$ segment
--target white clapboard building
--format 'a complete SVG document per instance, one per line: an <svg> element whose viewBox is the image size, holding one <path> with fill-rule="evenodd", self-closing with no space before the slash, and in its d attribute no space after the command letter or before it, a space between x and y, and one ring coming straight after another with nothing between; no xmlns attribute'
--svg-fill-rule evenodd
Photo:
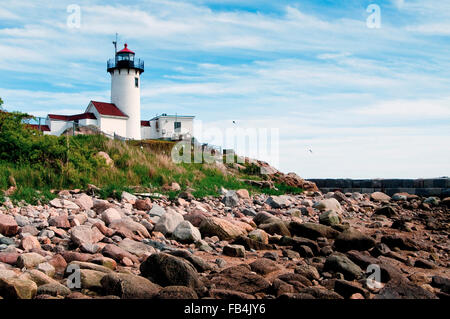
<svg viewBox="0 0 450 319"><path fill-rule="evenodd" d="M121 51L116 52L115 57L107 62L107 70L111 77L111 102L91 101L83 113L74 115L48 114L44 124L32 126L41 130L45 134L60 135L66 131L80 126L93 126L102 132L110 136L116 136L128 139L138 140L145 139L156 139L179 140L193 137L193 126L194 116L174 115L163 114L148 120L141 119L140 92L141 81L140 77L144 70L144 61L135 57L135 53L129 49L126 44Z"/></svg>

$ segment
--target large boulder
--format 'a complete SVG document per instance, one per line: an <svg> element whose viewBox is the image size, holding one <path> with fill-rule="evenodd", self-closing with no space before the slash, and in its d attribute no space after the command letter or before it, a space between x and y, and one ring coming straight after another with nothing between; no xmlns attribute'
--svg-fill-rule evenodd
<svg viewBox="0 0 450 319"><path fill-rule="evenodd" d="M194 227L189 221L185 220L180 223L177 226L173 232L172 236L178 241L182 243L194 243L200 240L201 240L201 234L198 228Z"/></svg>
<svg viewBox="0 0 450 319"><path fill-rule="evenodd" d="M311 239L317 239L318 237L335 238L338 236L339 232L331 227L325 225L313 223L300 223L296 221L292 221L289 225L289 228L292 234L294 235Z"/></svg>
<svg viewBox="0 0 450 319"><path fill-rule="evenodd" d="M277 235L287 236L291 236L291 234L288 228L284 222L280 220L274 222L261 224L260 223L259 228L263 230L267 233L272 235L279 234Z"/></svg>
<svg viewBox="0 0 450 319"><path fill-rule="evenodd" d="M228 256L235 257L244 257L245 259L245 247L241 245L226 245L223 249L223 254Z"/></svg>
<svg viewBox="0 0 450 319"><path fill-rule="evenodd" d="M203 287L203 285L194 266L188 262L181 258L164 253L156 253L158 254L153 254L146 259L140 266L141 275L162 286L186 286L194 289Z"/></svg>
<svg viewBox="0 0 450 319"><path fill-rule="evenodd" d="M82 195L77 196L75 200L74 199L74 203L82 209L87 210L88 210L92 209L93 205L93 199L89 196L85 194L80 194Z"/></svg>
<svg viewBox="0 0 450 319"><path fill-rule="evenodd" d="M92 227L85 225L79 225L81 226L76 226L71 229L71 239L76 245L81 246L85 244L94 244L100 241L104 238L104 235L99 231L97 227Z"/></svg>
<svg viewBox="0 0 450 319"><path fill-rule="evenodd" d="M68 215L64 213L57 216L49 219L48 222L50 226L67 229L71 227L70 223L68 219Z"/></svg>
<svg viewBox="0 0 450 319"><path fill-rule="evenodd" d="M395 210L392 206L388 205L381 207L376 209L374 213L376 215L382 215L390 218L396 216L397 214Z"/></svg>
<svg viewBox="0 0 450 319"><path fill-rule="evenodd" d="M76 268L83 269L94 270L99 272L108 273L112 273L113 271L109 268L102 265L97 264L89 262L73 261L69 263L65 271L65 275L70 275L71 271L72 270Z"/></svg>
<svg viewBox="0 0 450 319"><path fill-rule="evenodd" d="M253 218L253 222L257 225L259 225L269 223L276 222L280 221L280 219L267 212L263 211L264 212L260 212Z"/></svg>
<svg viewBox="0 0 450 319"><path fill-rule="evenodd" d="M49 202L50 205L56 208L58 208L76 210L80 209L80 207L76 204L75 203L68 200L64 199L55 198Z"/></svg>
<svg viewBox="0 0 450 319"><path fill-rule="evenodd" d="M238 236L233 242L233 244L241 245L245 247L248 250L254 249L255 250L271 250L275 249L273 245L269 244L263 243L252 238L247 237L243 236Z"/></svg>
<svg viewBox="0 0 450 319"><path fill-rule="evenodd" d="M152 204L150 199L148 198L144 200L142 199L137 199L133 205L135 209L143 211L148 211L152 209Z"/></svg>
<svg viewBox="0 0 450 319"><path fill-rule="evenodd" d="M166 210L162 207L157 204L154 204L148 214L151 216L156 216L160 217L164 215L166 212Z"/></svg>
<svg viewBox="0 0 450 319"><path fill-rule="evenodd" d="M0 296L6 299L31 299L35 297L37 292L37 287L36 283L30 280L26 280L17 278L0 278Z"/></svg>
<svg viewBox="0 0 450 319"><path fill-rule="evenodd" d="M127 263L123 260L129 260L133 262L134 263L138 263L139 261L136 255L132 254L124 249L120 247L116 246L112 244L107 244L102 250L102 254L107 257L111 258L118 262Z"/></svg>
<svg viewBox="0 0 450 319"><path fill-rule="evenodd" d="M345 278L349 280L358 279L363 276L363 272L361 268L344 255L340 254L333 254L328 256L325 263L324 267L324 271L328 271L339 272L343 274Z"/></svg>
<svg viewBox="0 0 450 319"><path fill-rule="evenodd" d="M390 201L391 197L382 192L373 192L370 196L371 200L381 202L386 202Z"/></svg>
<svg viewBox="0 0 450 319"><path fill-rule="evenodd" d="M422 247L416 242L412 239L408 237L405 237L397 235L386 235L381 238L381 242L385 244L390 248L393 249L396 247L402 250L406 250L415 251L421 250Z"/></svg>
<svg viewBox="0 0 450 319"><path fill-rule="evenodd" d="M283 196L271 196L266 200L266 204L270 205L271 207L275 209L279 209L288 207L291 203L289 196L285 196L281 195Z"/></svg>
<svg viewBox="0 0 450 319"><path fill-rule="evenodd" d="M126 238L119 242L118 246L124 250L138 257L141 257L148 256L156 252L156 251L153 247L142 242L135 241L131 239L127 238Z"/></svg>
<svg viewBox="0 0 450 319"><path fill-rule="evenodd" d="M102 287L101 281L103 277L107 275L107 273L100 271L88 269L80 269L79 271L81 282L81 288L84 289L99 291L103 288Z"/></svg>
<svg viewBox="0 0 450 319"><path fill-rule="evenodd" d="M203 236L218 236L222 240L228 240L236 238L242 235L246 235L246 231L243 229L226 220L215 217L209 217L204 219L200 225L199 229Z"/></svg>
<svg viewBox="0 0 450 319"><path fill-rule="evenodd" d="M236 191L236 195L237 194L239 198L244 199L250 199L250 195L247 189L240 189Z"/></svg>
<svg viewBox="0 0 450 319"><path fill-rule="evenodd" d="M317 202L313 205L313 208L315 208L321 211L329 211L342 212L342 208L339 202L334 198L327 198L329 199L324 199Z"/></svg>
<svg viewBox="0 0 450 319"><path fill-rule="evenodd" d="M8 215L0 214L0 234L4 235L5 236L11 236L16 235L19 229L19 227L16 221L13 216Z"/></svg>
<svg viewBox="0 0 450 319"><path fill-rule="evenodd" d="M281 269L276 262L266 258L260 258L249 264L251 268L251 270L259 274L264 275L277 271Z"/></svg>
<svg viewBox="0 0 450 319"><path fill-rule="evenodd" d="M239 265L231 267L225 269L218 274L214 274L210 275L210 283L215 285L215 289L222 289L226 290L237 291L248 294L254 294L259 292L263 292L267 291L270 287L270 283L263 277L252 272L249 265Z"/></svg>
<svg viewBox="0 0 450 319"><path fill-rule="evenodd" d="M334 245L335 250L345 252L351 250L367 250L373 247L376 243L374 239L364 234L353 228L350 228L339 234L335 240Z"/></svg>
<svg viewBox="0 0 450 319"><path fill-rule="evenodd" d="M38 250L41 249L41 246L37 238L33 236L29 235L30 236L27 236L22 239L20 244L22 248L26 251Z"/></svg>
<svg viewBox="0 0 450 319"><path fill-rule="evenodd" d="M264 244L268 244L269 242L269 237L267 233L263 230L261 229L257 229L252 231L248 234L248 237L252 239L260 242Z"/></svg>
<svg viewBox="0 0 450 319"><path fill-rule="evenodd" d="M144 238L149 238L150 235L146 227L139 223L134 221L130 218L124 218L112 221L109 227L117 232L115 233L124 237L129 238L135 240L141 240Z"/></svg>
<svg viewBox="0 0 450 319"><path fill-rule="evenodd" d="M101 216L103 221L108 225L112 223L114 221L119 220L123 217L122 216L118 210L114 208L108 208L103 212Z"/></svg>
<svg viewBox="0 0 450 319"><path fill-rule="evenodd" d="M197 256L191 253L187 250L181 249L177 249L179 250L174 250L167 252L170 254L174 256L180 257L186 260L194 266L198 272L204 272L208 270L212 270L213 268L208 262Z"/></svg>
<svg viewBox="0 0 450 319"><path fill-rule="evenodd" d="M130 274L122 273L112 273L105 276L101 279L101 284L105 293L109 295L113 295L118 296L123 299L150 299L155 297L160 291L161 287L155 284L149 280L143 277Z"/></svg>
<svg viewBox="0 0 450 319"><path fill-rule="evenodd" d="M156 224L155 227L155 231L161 232L165 235L169 235L173 233L176 228L180 223L184 221L184 220L183 216L172 209L168 209L166 213L161 216L159 220Z"/></svg>
<svg viewBox="0 0 450 319"><path fill-rule="evenodd" d="M17 259L17 266L20 268L25 268L29 269L34 268L38 265L46 261L44 257L39 254L32 252L28 253L22 253Z"/></svg>
<svg viewBox="0 0 450 319"><path fill-rule="evenodd" d="M341 220L339 215L334 211L333 210L329 210L320 214L319 219L320 224L331 226L340 224Z"/></svg>

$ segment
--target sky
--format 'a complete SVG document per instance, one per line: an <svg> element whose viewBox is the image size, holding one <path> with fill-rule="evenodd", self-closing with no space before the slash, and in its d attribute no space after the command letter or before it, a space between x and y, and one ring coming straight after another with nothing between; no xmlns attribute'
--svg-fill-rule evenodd
<svg viewBox="0 0 450 319"><path fill-rule="evenodd" d="M115 54L112 42L118 32L120 48L125 43L146 63L141 82L141 115L143 120L164 113L196 116L196 128L201 124L204 141L225 147L229 146L225 139L205 137L204 130L225 132L229 128L249 129L261 133L265 127L279 137L270 156L259 155L284 172L294 172L305 178L428 178L450 175L450 1L434 0L311 0L297 1L235 0L229 1L207 0L159 0L133 1L132 5L122 1L0 0L0 95L8 111L19 111L45 117L48 113L71 114L83 113L90 100L110 101L110 76L106 71L106 61ZM379 27L373 28L374 11L368 10L370 5L379 7ZM79 26L74 18L71 4L80 9Z"/></svg>

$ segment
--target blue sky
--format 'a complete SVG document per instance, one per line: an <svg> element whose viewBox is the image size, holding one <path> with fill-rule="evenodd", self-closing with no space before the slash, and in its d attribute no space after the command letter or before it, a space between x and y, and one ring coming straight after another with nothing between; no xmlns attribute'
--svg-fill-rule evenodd
<svg viewBox="0 0 450 319"><path fill-rule="evenodd" d="M17 110L41 116L51 113L69 114L83 111L90 100L110 101L110 77L106 71L106 62L113 54L112 40L118 31L121 46L125 42L145 61L146 69L142 77L142 118L152 118L155 114L168 113L196 115L205 127L228 128L234 119L243 128L278 128L280 133L280 159L277 165L283 172L293 171L304 177L393 178L414 178L450 175L450 2L434 0L325 1L247 0L134 1L132 6L120 1L71 1L2 0L0 11L0 92L7 110ZM366 20L369 15L365 8L376 3L381 9L381 29L367 28ZM67 7L72 3L81 7L81 28L68 28L67 23Z"/></svg>

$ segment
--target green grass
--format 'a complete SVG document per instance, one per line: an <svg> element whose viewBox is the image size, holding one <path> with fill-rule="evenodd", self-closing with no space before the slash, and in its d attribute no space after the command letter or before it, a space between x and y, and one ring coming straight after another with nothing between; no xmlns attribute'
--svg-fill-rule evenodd
<svg viewBox="0 0 450 319"><path fill-rule="evenodd" d="M30 204L34 205L41 204L46 204L57 196L55 194L51 193L49 189L39 190L33 188L27 187L19 187L17 191L13 195L9 196L12 202L17 203L23 201Z"/></svg>
<svg viewBox="0 0 450 319"><path fill-rule="evenodd" d="M125 142L111 140L99 135L53 136L44 136L39 132L28 129L20 123L22 114L0 113L0 190L5 190L16 184L17 190L10 198L17 202L24 200L29 203L45 203L54 198L58 190L79 188L86 189L88 184L93 184L102 189L98 194L103 198L119 198L122 191L160 192L174 199L181 192L167 191L167 186L174 182L179 183L183 191L189 188L194 189L193 195L198 198L218 194L221 186L227 189L247 188L251 194L264 193L275 195L290 193L296 194L301 193L301 189L289 187L285 185L276 185L277 189L261 189L244 183L239 179L265 180L267 176L259 174L259 168L252 164L246 163L242 164L245 168L237 171L236 175L224 174L211 164L195 163L189 164L185 163L177 164L171 160L170 155L174 143L165 141L139 141ZM114 167L107 166L105 161L95 155L100 151L106 152L114 162ZM0 194L0 201L5 198Z"/></svg>

